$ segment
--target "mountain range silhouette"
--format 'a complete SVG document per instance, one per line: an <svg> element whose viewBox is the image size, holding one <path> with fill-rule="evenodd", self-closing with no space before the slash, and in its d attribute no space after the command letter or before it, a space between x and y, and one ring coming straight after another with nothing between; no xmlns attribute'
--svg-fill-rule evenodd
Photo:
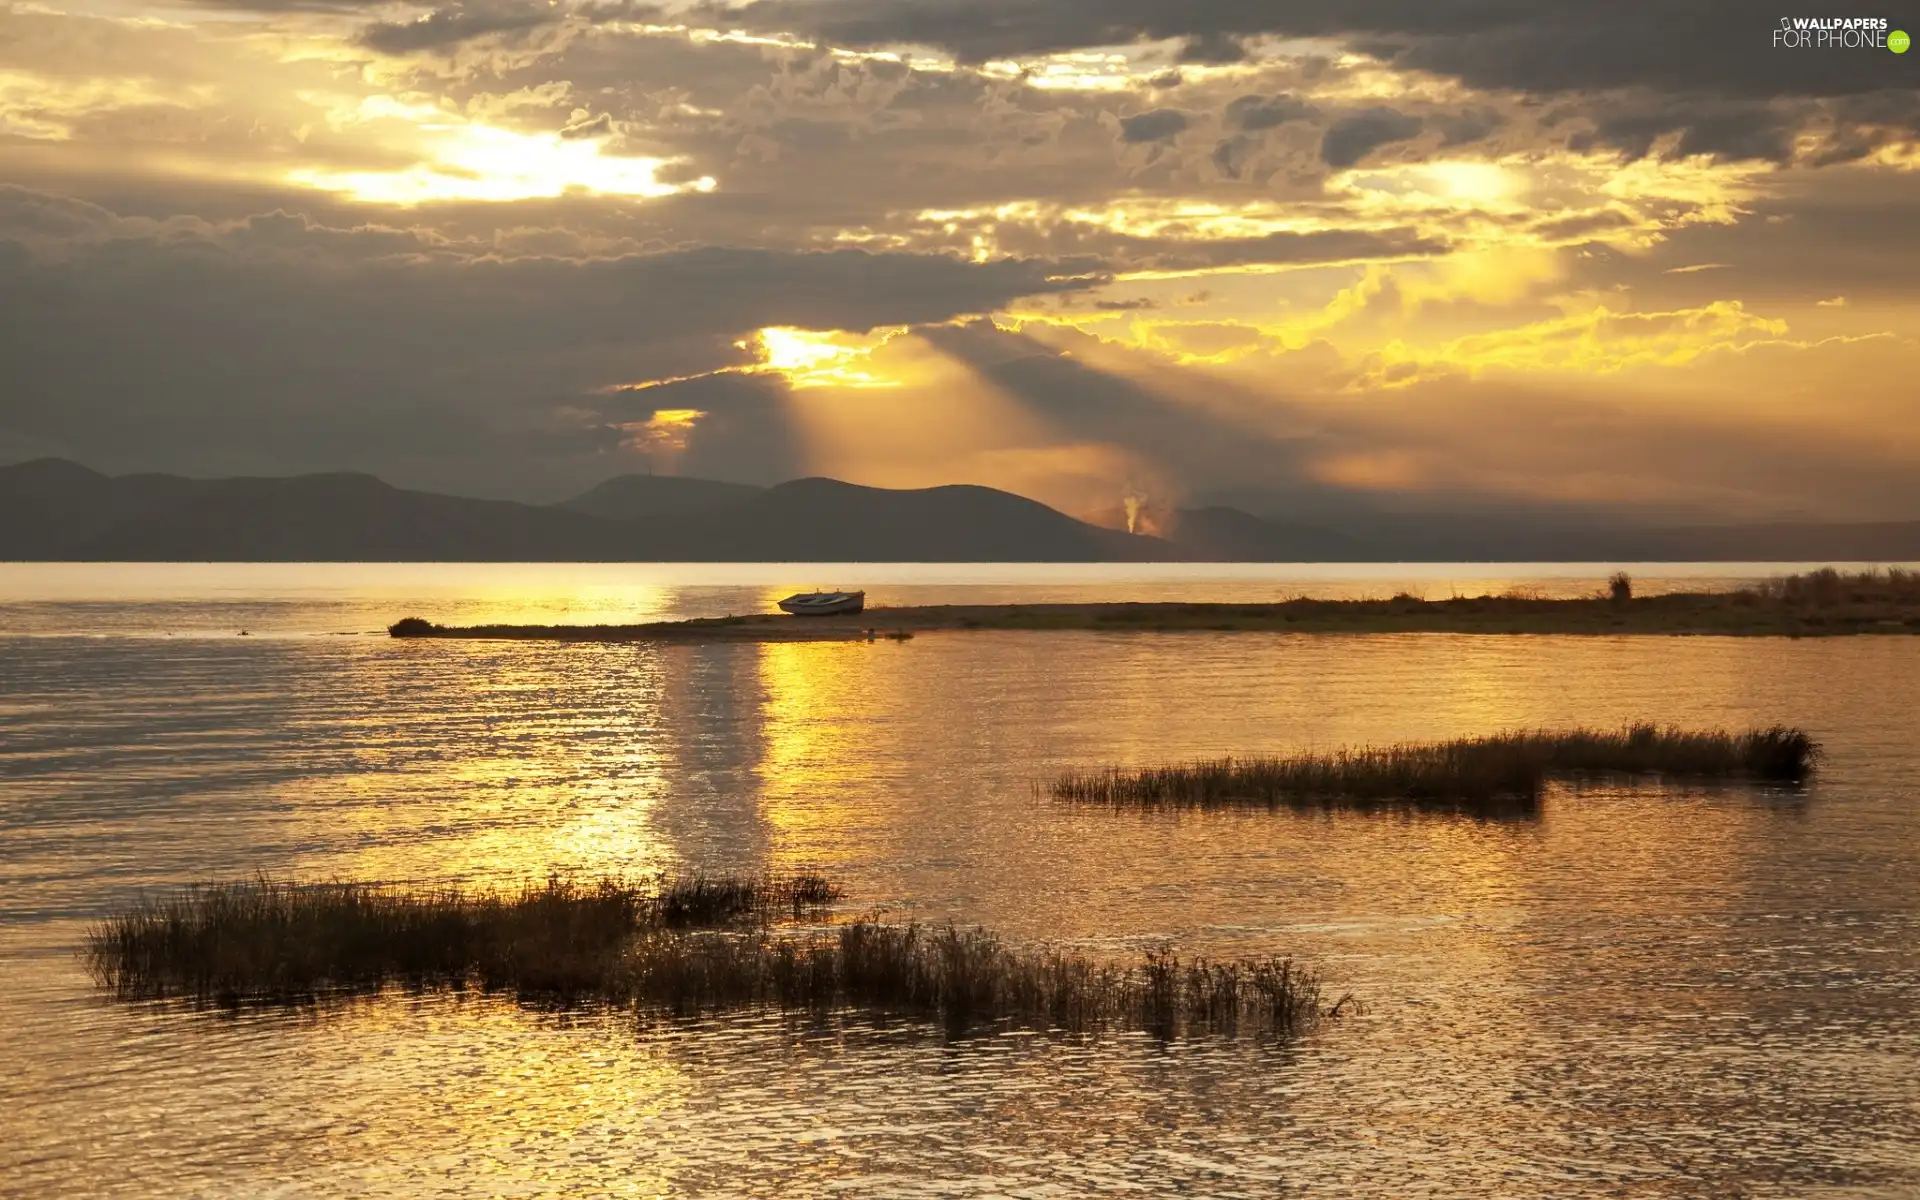
<svg viewBox="0 0 1920 1200"><path fill-rule="evenodd" d="M1484 527L1445 513L1361 533L1299 523L1216 505L1165 513L1160 536L1134 534L1076 518L1022 496L972 484L890 490L813 477L767 487L670 476L621 475L554 506L465 498L399 488L361 473L197 479L161 474L106 475L64 459L42 459L0 468L0 561L705 561L868 562L1321 561L1908 561L1920 559L1920 522L1645 527Z"/></svg>

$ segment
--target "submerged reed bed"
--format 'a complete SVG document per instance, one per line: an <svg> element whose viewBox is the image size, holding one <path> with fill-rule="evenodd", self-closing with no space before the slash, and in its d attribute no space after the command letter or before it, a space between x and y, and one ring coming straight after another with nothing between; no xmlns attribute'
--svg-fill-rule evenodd
<svg viewBox="0 0 1920 1200"><path fill-rule="evenodd" d="M1803 731L1779 726L1742 732L1684 730L1639 723L1614 731L1526 731L1447 741L1141 768L1067 773L1050 786L1056 799L1121 807L1401 807L1503 811L1535 801L1549 779L1590 776L1656 776L1793 783L1806 779L1820 753L1819 744Z"/></svg>
<svg viewBox="0 0 1920 1200"><path fill-rule="evenodd" d="M561 997L597 991L635 935L643 931L765 923L780 913L802 914L840 898L839 886L816 874L780 878L690 876L653 885L615 878L587 883L559 876L509 892L400 887L351 882L308 885L266 879L198 885L169 896L142 899L89 929L86 952L96 977L125 997L187 996L212 1003L293 1002L327 995L373 992L387 985L504 987Z"/></svg>
<svg viewBox="0 0 1920 1200"><path fill-rule="evenodd" d="M609 993L639 1009L684 1015L753 1007L818 1012L850 1008L935 1019L951 1028L991 1024L1085 1032L1106 1029L1138 1029L1161 1035L1246 1032L1288 1037L1354 1006L1349 996L1325 1006L1319 976L1282 957L1185 961L1172 951L1149 951L1134 965L1109 964L1063 950L1010 947L989 931L860 920L805 937L696 935L645 937L636 941Z"/></svg>
<svg viewBox="0 0 1920 1200"><path fill-rule="evenodd" d="M558 878L514 893L408 890L352 883L303 886L266 880L200 886L115 913L90 931L88 948L95 975L124 999L179 997L217 1006L307 1004L396 986L415 990L475 988L542 1005L602 1005L681 1017L754 1008L816 1013L852 1009L940 1022L951 1030L1000 1024L1076 1032L1132 1027L1160 1034L1242 1031L1286 1037L1351 1004L1322 1005L1320 977L1284 958L1186 959L1164 950L1123 966L1056 949L1012 947L990 932L863 919L822 929L778 931L769 923L774 914L802 914L841 897L841 889L817 875L775 880L693 879L650 890L617 879L588 885Z"/></svg>

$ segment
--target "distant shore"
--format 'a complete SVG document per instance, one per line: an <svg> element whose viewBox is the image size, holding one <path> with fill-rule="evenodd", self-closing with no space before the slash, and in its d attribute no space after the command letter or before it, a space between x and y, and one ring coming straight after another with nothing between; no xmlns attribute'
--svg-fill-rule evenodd
<svg viewBox="0 0 1920 1200"><path fill-rule="evenodd" d="M1920 634L1920 590L1910 572L1847 576L1818 571L1732 592L1679 593L1623 598L1548 599L1516 594L1428 600L1404 594L1386 599L1336 600L1297 598L1265 603L1126 602L879 607L846 616L808 617L765 614L626 625L486 625L453 628L410 617L389 627L393 637L600 642L797 642L867 640L908 635L983 630L1145 632L1438 633L1615 635L1814 636Z"/></svg>

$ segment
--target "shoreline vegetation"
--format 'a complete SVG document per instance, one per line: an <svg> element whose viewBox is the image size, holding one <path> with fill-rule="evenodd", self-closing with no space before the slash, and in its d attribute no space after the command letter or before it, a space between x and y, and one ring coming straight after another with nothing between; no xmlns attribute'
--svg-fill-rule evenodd
<svg viewBox="0 0 1920 1200"><path fill-rule="evenodd" d="M1550 599L1523 592L1431 600L1403 593L1386 599L1328 600L1299 597L1264 603L1141 603L1133 602L882 607L844 616L749 615L627 625L490 625L452 627L409 616L388 627L392 637L585 642L779 642L904 640L920 633L980 630L1147 632L1202 631L1328 633L1632 634L1807 637L1867 634L1920 635L1920 572L1902 569L1846 574L1829 569L1768 580L1730 592L1679 592L1635 596L1630 578L1618 574L1590 598Z"/></svg>
<svg viewBox="0 0 1920 1200"><path fill-rule="evenodd" d="M951 1031L998 1025L1078 1033L1135 1028L1162 1036L1214 1032L1291 1037L1354 1006L1350 997L1323 1004L1319 975L1279 956L1216 961L1149 949L1136 963L1109 963L1070 951L1009 945L991 931L863 919L781 930L777 920L822 920L844 891L825 877L809 874L782 879L692 878L649 887L618 878L585 882L559 877L509 893L341 882L309 885L266 879L202 885L133 903L91 926L85 951L95 979L124 1000L186 999L202 1007L299 1006L399 989L415 992L479 990L539 1006L598 1006L679 1018L750 1009L819 1014L851 1010L938 1022Z"/></svg>
<svg viewBox="0 0 1920 1200"><path fill-rule="evenodd" d="M1231 758L1147 768L1068 772L1044 789L1056 800L1121 808L1406 808L1489 813L1507 812L1536 803L1549 781L1652 777L1698 781L1731 780L1794 785L1809 777L1823 750L1805 731L1778 726L1741 732L1692 731L1638 723L1615 731L1523 731L1482 737L1270 757Z"/></svg>

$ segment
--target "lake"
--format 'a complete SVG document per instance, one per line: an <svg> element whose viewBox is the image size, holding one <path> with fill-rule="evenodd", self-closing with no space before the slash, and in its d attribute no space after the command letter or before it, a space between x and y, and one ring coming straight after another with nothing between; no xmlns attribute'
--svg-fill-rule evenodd
<svg viewBox="0 0 1920 1200"><path fill-rule="evenodd" d="M1613 565L1403 566L401 566L0 564L0 1150L0 1192L9 1195L851 1195L1914 1196L1920 1179L1920 640L980 632L871 643L648 645L393 641L389 621L630 621L755 611L801 587L866 586L870 603L1197 599L1596 590ZM1295 1042L992 1034L953 1040L907 1022L743 1016L684 1022L530 1011L487 997L385 997L313 1012L219 1015L106 999L75 954L87 922L142 890L252 874L428 881L517 881L555 871L777 870L822 867L850 888L845 910L990 926L1011 938L1121 957L1170 941L1185 954L1291 953L1365 1006ZM1037 798L1033 786L1066 769L1635 720L1707 726L1800 724L1826 743L1828 760L1808 787L1556 787L1535 816L1097 812ZM1704 587L1784 569L1762 564L1632 566L1639 588Z"/></svg>

